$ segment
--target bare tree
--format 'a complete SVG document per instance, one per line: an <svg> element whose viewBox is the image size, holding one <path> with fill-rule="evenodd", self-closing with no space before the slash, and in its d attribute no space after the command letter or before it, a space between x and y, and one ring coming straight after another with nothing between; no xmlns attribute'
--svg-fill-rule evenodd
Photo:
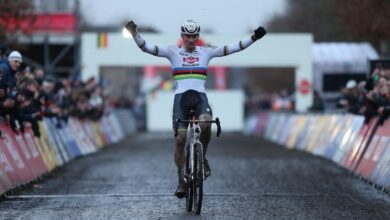
<svg viewBox="0 0 390 220"><path fill-rule="evenodd" d="M390 0L346 0L342 1L338 0L288 0L288 8L285 14L281 15L277 15L267 24L269 31L280 32L309 32L313 33L315 41L348 41L365 40L371 42L378 50L381 43L388 41L390 38L390 21L389 17L390 7Z"/></svg>
<svg viewBox="0 0 390 220"><path fill-rule="evenodd" d="M336 18L332 10L333 6L331 0L288 0L288 7L286 13L281 15L277 15L272 19L270 21L267 26L270 31L279 32L309 32L313 33L315 41L341 40L345 37L341 27Z"/></svg>
<svg viewBox="0 0 390 220"><path fill-rule="evenodd" d="M34 6L32 0L1 0L0 3L0 44L10 44L14 42L17 35L21 33L28 33L30 25L34 22L35 18L34 13Z"/></svg>
<svg viewBox="0 0 390 220"><path fill-rule="evenodd" d="M351 40L369 40L377 48L379 48L381 43L385 43L389 41L390 37L390 0L357 0L339 1L333 0L333 9L340 23L346 32L347 38Z"/></svg>

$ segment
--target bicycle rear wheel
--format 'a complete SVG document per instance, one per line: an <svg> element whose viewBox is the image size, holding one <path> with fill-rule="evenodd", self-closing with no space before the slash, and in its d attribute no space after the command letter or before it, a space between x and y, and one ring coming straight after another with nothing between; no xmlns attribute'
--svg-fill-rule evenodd
<svg viewBox="0 0 390 220"><path fill-rule="evenodd" d="M203 154L201 146L198 143L196 146L195 144L194 161L194 169L193 173L194 173L193 194L195 214L199 215L201 211L203 195L203 170L204 172Z"/></svg>
<svg viewBox="0 0 390 220"><path fill-rule="evenodd" d="M185 175L186 183L185 187L186 193L186 210L190 212L191 210L192 212L193 202L193 193L191 176L190 169L190 163L189 159L190 155L190 147L191 146L187 145L186 150L186 154L185 171Z"/></svg>

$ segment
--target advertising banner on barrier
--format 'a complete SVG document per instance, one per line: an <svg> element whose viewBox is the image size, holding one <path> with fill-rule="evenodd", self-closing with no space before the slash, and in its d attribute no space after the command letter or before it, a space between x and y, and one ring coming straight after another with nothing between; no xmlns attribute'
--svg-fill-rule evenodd
<svg viewBox="0 0 390 220"><path fill-rule="evenodd" d="M110 124L112 128L115 132L117 136L116 143L123 139L124 138L124 134L122 130L118 119L115 114L111 114L108 116Z"/></svg>
<svg viewBox="0 0 390 220"><path fill-rule="evenodd" d="M2 183L0 179L0 195L1 195L6 191L5 188ZM0 174L2 172L0 167Z"/></svg>
<svg viewBox="0 0 390 220"><path fill-rule="evenodd" d="M14 138L14 134L12 130L7 126L3 125L0 125L0 128L2 132L3 137L3 141L5 148L4 152L8 158L12 158L15 164L15 171L20 178L20 181L18 185L24 184L28 182L33 179L33 176L27 164L22 155L22 154L18 148Z"/></svg>
<svg viewBox="0 0 390 220"><path fill-rule="evenodd" d="M390 190L390 120L386 121L382 127L377 125L378 118L374 118L364 125L364 116L346 114L332 115L305 115L282 113L269 113L268 119L263 134L267 139L280 144L284 144L288 148L295 148L299 150L305 150L313 154L322 156L332 160L337 163L378 184L385 187Z"/></svg>
<svg viewBox="0 0 390 220"><path fill-rule="evenodd" d="M96 152L96 148L92 142L85 133L79 121L75 119L71 118L68 121L68 127L69 125L71 132L72 130L73 137L75 137L77 145L78 145L83 155L84 155Z"/></svg>
<svg viewBox="0 0 390 220"><path fill-rule="evenodd" d="M296 116L295 115L291 115L287 118L289 119L286 121L285 127L282 132L279 142L280 144L285 145L286 145L290 136L294 129L296 120Z"/></svg>
<svg viewBox="0 0 390 220"><path fill-rule="evenodd" d="M357 138L359 134L359 132L363 125L364 121L364 116L350 115L349 116L351 119L351 125L350 123L346 129L345 134L340 144L340 150L334 155L333 160L337 163L342 166L344 165L350 151L354 147L354 143Z"/></svg>
<svg viewBox="0 0 390 220"><path fill-rule="evenodd" d="M374 182L389 189L390 183L390 141L386 141L388 142L383 144L384 150L384 151L382 155L377 155L378 157L378 161L372 173L371 178ZM374 157L376 157L375 154Z"/></svg>
<svg viewBox="0 0 390 220"><path fill-rule="evenodd" d="M61 124L60 128L57 128L58 135L59 139L63 145L70 159L73 159L81 155L83 155L82 154L78 145L69 128L68 122L62 120L58 122Z"/></svg>
<svg viewBox="0 0 390 220"><path fill-rule="evenodd" d="M321 132L317 139L314 147L312 153L315 155L323 156L325 153L326 147L329 145L330 139L333 129L336 125L337 120L337 116L335 115L322 115L320 116L321 120Z"/></svg>
<svg viewBox="0 0 390 220"><path fill-rule="evenodd" d="M71 150L75 155L77 157L83 155L81 147L78 142L76 137L73 134L73 132L70 126L69 125L69 120L66 124L64 132L66 139L66 140L71 147L73 149Z"/></svg>
<svg viewBox="0 0 390 220"><path fill-rule="evenodd" d="M34 140L34 135L31 129L32 128L26 127L24 133L23 132L24 143L26 143L27 148L30 150L31 154L31 162L36 170L37 171L37 175L40 176L47 172L49 170L48 169L44 161Z"/></svg>
<svg viewBox="0 0 390 220"><path fill-rule="evenodd" d="M103 134L104 132L104 136L106 139L106 144L111 144L115 143L115 133L113 133L112 129L111 129L106 116L101 118L100 123Z"/></svg>
<svg viewBox="0 0 390 220"><path fill-rule="evenodd" d="M104 131L106 131L110 140L110 143L113 144L118 142L120 138L119 135L115 129L109 117L108 116L104 116L102 119L103 126L107 129Z"/></svg>
<svg viewBox="0 0 390 220"><path fill-rule="evenodd" d="M93 135L93 137L96 143L97 148L99 149L103 148L104 144L104 141L100 132L99 122L90 122L90 125L92 129Z"/></svg>
<svg viewBox="0 0 390 220"><path fill-rule="evenodd" d="M69 118L68 121L68 130L76 142L79 149L81 153L81 155L85 155L89 153L88 146L84 143L82 139L83 139L81 132L79 132L80 129L78 128L76 122L75 124L75 119L71 118Z"/></svg>
<svg viewBox="0 0 390 220"><path fill-rule="evenodd" d="M45 122L43 121L39 121L41 122L38 122L43 140L41 140L41 144L44 146L46 145L48 151L53 161L55 162L56 166L61 166L65 163L64 162L54 140L53 139L52 135L49 135L50 129L47 127Z"/></svg>
<svg viewBox="0 0 390 220"><path fill-rule="evenodd" d="M62 121L57 121L53 118L47 118L39 122L39 128L41 133L41 137L35 137L30 127L25 127L24 132L14 132L11 128L0 122L0 129L2 133L0 140L0 195L9 190L22 185L31 181L45 173L52 171L55 167L60 166L67 162L71 159L82 154L94 153L104 145L103 133L106 137L107 142L111 143L115 143L123 139L126 133L123 128L124 126L119 116L114 114L103 117L100 122L85 121L81 122L77 119L69 119L69 125ZM129 112L124 112L127 121Z"/></svg>
<svg viewBox="0 0 390 220"><path fill-rule="evenodd" d="M281 123L282 125L280 129L279 134L277 139L277 143L283 145L285 144L288 137L292 128L293 118L293 116L288 114L288 115L285 116L284 123Z"/></svg>
<svg viewBox="0 0 390 220"><path fill-rule="evenodd" d="M382 136L381 139L378 144L380 149L374 153L373 159L376 164L373 171L372 170L371 178L374 182L386 187L388 189L389 189L390 183L390 135L388 136ZM382 150L384 150L383 151L382 155L378 153ZM390 129L390 127L387 127L387 129Z"/></svg>
<svg viewBox="0 0 390 220"><path fill-rule="evenodd" d="M93 145L95 147L93 148L100 149L102 146L103 148L104 143L100 135L99 129L96 124L97 124L97 122L85 121L80 121L80 125L81 125L84 131L84 132Z"/></svg>
<svg viewBox="0 0 390 220"><path fill-rule="evenodd" d="M307 115L306 117L308 118L307 123L307 125L304 132L300 138L300 142L298 144L297 149L306 151L308 149L308 145L313 134L313 131L315 131L316 125L316 117L313 115Z"/></svg>
<svg viewBox="0 0 390 220"><path fill-rule="evenodd" d="M15 134L13 138L14 138L16 144L14 147L19 149L20 153L21 151L21 155L24 159L24 160L32 175L32 179L34 179L41 175L38 168L34 162L32 155L30 151L27 147L27 145L24 140L22 135L18 132L19 133Z"/></svg>
<svg viewBox="0 0 390 220"><path fill-rule="evenodd" d="M118 109L113 112L117 115L121 126L124 133L127 134L135 133L137 128L136 127L136 122L133 115L131 111L127 109Z"/></svg>
<svg viewBox="0 0 390 220"><path fill-rule="evenodd" d="M57 164L57 166L61 166L65 164L65 162L62 156L61 155L60 150L56 143L52 134L51 133L50 126L49 128L47 119L43 121L42 120L41 126L42 124L41 131L42 135L44 136L47 141L49 147L52 151L54 154Z"/></svg>
<svg viewBox="0 0 390 220"><path fill-rule="evenodd" d="M371 177L371 174L376 164L374 163L373 158L374 153L378 147L379 148L380 148L379 144L380 142L380 138L378 135L374 135L374 136L370 144L367 148L366 152L362 156L362 158L355 171L358 174L362 176L367 178Z"/></svg>
<svg viewBox="0 0 390 220"><path fill-rule="evenodd" d="M255 133L263 135L265 133L267 124L268 124L269 117L269 113L267 112L263 112L259 113L257 122L255 128Z"/></svg>
<svg viewBox="0 0 390 220"><path fill-rule="evenodd" d="M279 140L281 136L283 128L284 128L284 123L285 123L287 119L287 115L282 113L278 115L278 119L273 132L272 136L272 140L277 143L279 143Z"/></svg>
<svg viewBox="0 0 390 220"><path fill-rule="evenodd" d="M269 140L271 140L271 136L273 131L273 127L275 126L275 122L277 119L276 114L274 113L270 113L268 122L265 132L265 137Z"/></svg>
<svg viewBox="0 0 390 220"><path fill-rule="evenodd" d="M358 159L359 159L361 152L365 146L368 140L368 137L377 121L376 117L375 119L370 120L370 122L366 124L364 124L362 128L360 130L358 135L353 144L354 147L350 149L348 153L346 162L343 166L349 169L352 170L354 169Z"/></svg>
<svg viewBox="0 0 390 220"><path fill-rule="evenodd" d="M333 156L333 160L341 166L344 166L347 162L349 160L350 154L353 150L353 148L363 140L362 134L362 130L361 130L364 125L364 117L362 116L353 115L352 118L352 125L350 126L350 130L347 131L343 140L340 147L342 148L342 152L338 153L337 153Z"/></svg>
<svg viewBox="0 0 390 220"><path fill-rule="evenodd" d="M85 134L91 142L96 148L97 144L97 143L94 137L92 127L88 126L90 125L89 121L84 120L80 120L80 125L83 130Z"/></svg>
<svg viewBox="0 0 390 220"><path fill-rule="evenodd" d="M308 119L303 115L299 114L294 118L296 118L295 122L295 126L290 134L290 135L287 140L287 147L291 149L294 148L296 148L298 141L299 136L303 131L305 127L306 123L306 119Z"/></svg>
<svg viewBox="0 0 390 220"><path fill-rule="evenodd" d="M111 142L109 137L109 133L107 132L107 128L105 128L104 124L102 119L101 119L98 124L100 126L98 126L100 134L105 145L110 144Z"/></svg>
<svg viewBox="0 0 390 220"><path fill-rule="evenodd" d="M349 116L342 115L338 115L336 120L336 124L333 128L331 135L329 138L329 142L324 152L323 156L329 159L332 159L339 149L340 145L340 143L345 134L345 132L347 128L348 120L351 120L347 117Z"/></svg>
<svg viewBox="0 0 390 220"><path fill-rule="evenodd" d="M5 169L1 163L0 161L0 195L4 192L10 189L12 189L12 185L6 174L6 173ZM1 157L0 159L1 161Z"/></svg>
<svg viewBox="0 0 390 220"><path fill-rule="evenodd" d="M90 137L87 132L83 126L81 121L79 120L74 120L75 123L77 128L78 128L78 133L81 134L81 137L84 144L87 148L88 149L88 153L93 153L97 151L97 148L92 139L94 137Z"/></svg>
<svg viewBox="0 0 390 220"><path fill-rule="evenodd" d="M8 190L18 185L19 183L19 178L16 173L14 168L7 157L3 150L4 146L3 142L0 139L0 182L2 183L4 190Z"/></svg>
<svg viewBox="0 0 390 220"><path fill-rule="evenodd" d="M42 135L43 131L41 129L41 135L38 139L38 137L34 137L34 141L39 150L40 154L42 155L42 159L43 159L49 172L51 172L57 165L57 163L55 159L55 155L52 152L52 151L48 145L46 140L44 137L44 135Z"/></svg>
<svg viewBox="0 0 390 220"><path fill-rule="evenodd" d="M308 152L314 153L316 146L317 148L317 143L319 142L319 138L323 131L325 127L326 123L326 119L324 116L320 115L313 115L313 120L316 121L311 128L311 134L308 138L306 149L307 153Z"/></svg>
<svg viewBox="0 0 390 220"><path fill-rule="evenodd" d="M60 139L59 129L61 126L60 122L56 119L58 118L46 118L44 119L44 123L46 126L47 132L49 136L49 141L51 138L54 142L53 146L56 146L59 153L64 163L66 163L70 161L70 157L64 144L61 138Z"/></svg>
<svg viewBox="0 0 390 220"><path fill-rule="evenodd" d="M378 128L375 134L372 139L372 140L363 156L361 161L356 170L357 173L369 179L371 179L373 173L375 168L377 167L377 161L378 163L380 157L383 156L387 157L388 155L383 154L385 151L390 139L390 122L386 122L383 126L378 127Z"/></svg>

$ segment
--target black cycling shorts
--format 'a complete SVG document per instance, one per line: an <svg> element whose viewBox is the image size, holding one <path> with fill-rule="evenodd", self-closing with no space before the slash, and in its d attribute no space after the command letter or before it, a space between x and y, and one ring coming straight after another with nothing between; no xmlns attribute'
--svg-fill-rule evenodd
<svg viewBox="0 0 390 220"><path fill-rule="evenodd" d="M172 120L173 118L173 123L178 119L186 120L190 119L189 113L190 109L195 109L195 117L198 118L202 114L207 114L212 116L212 111L207 98L206 94L193 90L187 90L185 93L176 94L174 98L173 113ZM185 129L188 127L188 123L181 122L178 126L179 129ZM174 123L173 125L174 128Z"/></svg>

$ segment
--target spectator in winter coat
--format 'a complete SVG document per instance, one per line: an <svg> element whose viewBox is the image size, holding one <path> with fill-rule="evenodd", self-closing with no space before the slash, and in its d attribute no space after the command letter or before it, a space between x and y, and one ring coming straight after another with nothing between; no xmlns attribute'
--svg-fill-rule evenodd
<svg viewBox="0 0 390 220"><path fill-rule="evenodd" d="M10 88L12 90L16 85L17 80L16 78L16 74L19 70L20 67L22 63L22 58L21 54L17 51L12 51L8 57L8 61L4 63L0 64L0 68L2 69L4 75L2 80L6 82Z"/></svg>

